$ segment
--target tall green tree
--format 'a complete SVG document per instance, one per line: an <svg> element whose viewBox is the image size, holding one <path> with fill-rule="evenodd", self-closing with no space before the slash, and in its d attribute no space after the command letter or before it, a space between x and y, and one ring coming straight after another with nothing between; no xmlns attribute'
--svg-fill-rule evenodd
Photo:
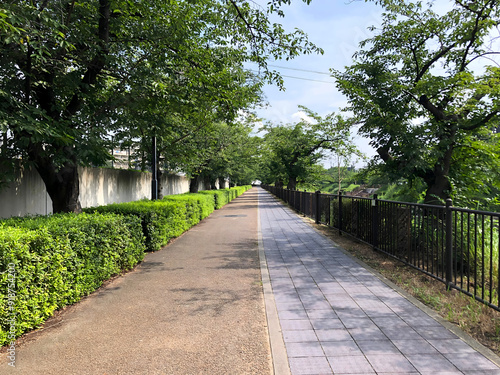
<svg viewBox="0 0 500 375"><path fill-rule="evenodd" d="M347 96L351 110L362 124L360 132L370 138L384 166L383 172L389 174L396 180L403 177L410 181L424 181L426 188L425 203L440 204L467 181L460 177L476 161L471 158L463 158L463 149L467 144L472 154L478 152L484 155L487 144L494 136L493 129L497 127L500 110L500 68L492 62L499 50L490 48L490 42L495 43L492 35L500 21L500 7L497 0L479 0L471 2L455 1L450 4L450 10L443 14L439 14L433 10L433 2L393 0L376 1L385 8L382 25L379 30L372 28L375 36L362 42L360 51L356 53L354 64L341 71L332 71L338 82L338 88Z"/></svg>
<svg viewBox="0 0 500 375"><path fill-rule="evenodd" d="M242 121L237 121L233 123L215 122L207 125L191 135L172 145L165 153L166 157L163 163L163 167L168 170L181 171L187 173L191 180L190 191L197 192L199 183L203 181L207 188L213 187L217 181L221 182L227 179L232 183L239 184L249 184L256 176L255 158L258 152L257 144L258 138L251 135L252 127Z"/></svg>
<svg viewBox="0 0 500 375"><path fill-rule="evenodd" d="M158 93L152 100L172 93L171 102L182 102L171 83L214 93L216 98L226 96L217 89L224 80L225 54L229 55L232 67L247 61L258 62L268 81L281 83L279 75L267 69L267 58L292 58L301 53L320 52L300 30L287 34L280 25L271 25L267 13L282 12L281 5L290 1L272 0L267 11L252 5L252 1L236 0L149 0L141 1L119 0L92 0L81 2L70 0L6 0L0 6L0 131L2 135L2 157L11 160L13 154L25 163L33 165L39 173L52 200L54 212L80 211L78 173L78 165L101 165L109 156L109 136L137 98L149 117L153 104L144 105L145 94L157 83Z"/></svg>
<svg viewBox="0 0 500 375"><path fill-rule="evenodd" d="M315 165L330 152L345 154L352 153L360 153L352 142L351 135L352 121L334 113L329 114L323 117L305 107L299 107L309 118L292 125L279 125L267 124L261 129L267 132L264 136L263 157L263 182L281 185L286 181L288 189L295 190L298 182L303 181L312 173L316 171Z"/></svg>

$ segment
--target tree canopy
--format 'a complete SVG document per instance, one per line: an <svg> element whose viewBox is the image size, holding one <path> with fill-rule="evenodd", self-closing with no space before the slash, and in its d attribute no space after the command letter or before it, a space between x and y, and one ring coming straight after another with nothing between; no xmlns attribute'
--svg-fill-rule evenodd
<svg viewBox="0 0 500 375"><path fill-rule="evenodd" d="M250 102L248 95L243 102L236 100L246 84L233 78L240 75L243 61L253 61L259 64L266 80L281 84L280 75L267 69L267 59L292 58L302 53L321 52L300 29L288 34L279 24L270 24L268 13L282 14L281 5L290 1L272 0L267 10L256 7L251 1L233 0L167 0L132 1L128 0L57 1L9 0L0 4L0 122L2 166L10 165L14 157L34 166L44 181L53 203L54 212L80 210L77 166L82 165L100 165L108 159L111 135L129 125L139 127L139 115L142 120L143 131L148 134L169 126L173 121L163 121L164 117L183 121L192 114L203 114L210 117L215 113L233 116ZM2 167L1 178L7 177ZM201 122L195 121L195 130Z"/></svg>
<svg viewBox="0 0 500 375"><path fill-rule="evenodd" d="M317 163L326 156L328 152L343 154L351 153L360 154L351 140L351 132L352 122L335 113L329 114L323 117L305 107L299 107L307 117L296 124L281 124L277 125L270 123L265 124L262 129L266 132L264 136L264 145L262 151L263 167L262 178L265 183L273 182L277 185L283 185L286 181L288 189L296 190L298 182L303 181L312 173L314 173Z"/></svg>
<svg viewBox="0 0 500 375"><path fill-rule="evenodd" d="M497 1L481 0L470 2L455 1L447 12L440 14L433 10L433 2L393 0L376 1L385 8L381 29L372 28L375 36L362 42L354 63L343 71L333 70L339 89L348 97L349 107L361 124L360 132L369 137L384 166L382 170L397 179L424 181L426 188L425 202L439 204L472 182L466 178L467 170L474 170L476 178L483 172L489 175L488 181L493 181L495 172L478 166L472 156L477 154L497 160L498 156L491 152L498 144L497 128L500 109L500 68L493 60L500 52L493 46L499 41L493 33L500 22L500 8ZM488 166L497 165L498 161L489 160Z"/></svg>

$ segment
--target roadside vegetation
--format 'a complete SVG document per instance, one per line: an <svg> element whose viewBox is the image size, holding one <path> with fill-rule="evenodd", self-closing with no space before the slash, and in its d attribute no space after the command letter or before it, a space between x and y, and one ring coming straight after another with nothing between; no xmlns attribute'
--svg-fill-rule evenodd
<svg viewBox="0 0 500 375"><path fill-rule="evenodd" d="M252 111L264 102L262 86L269 82L283 88L282 76L268 68L268 61L294 58L302 54L323 53L300 29L289 33L269 20L272 15L284 16L284 8L291 0L270 0L264 8L246 0L159 1L95 0L86 2L6 1L0 7L0 188L13 181L16 169L28 166L35 168L44 182L56 213L81 214L78 166L106 166L113 158L112 149L133 150L129 166L156 173L185 172L191 180L191 193L196 193L200 180L210 187L218 180L244 186L257 179L274 186L333 193L352 192L364 187L377 188L378 198L441 205L450 197L454 206L500 212L500 65L498 61L500 5L494 0L451 1L448 7L437 8L434 1L374 0L384 11L381 26L369 28L373 36L361 42L350 66L331 70L339 91L346 95L347 107L328 114L318 114L312 108L300 107L303 119L293 124L277 124L256 118ZM7 329L7 265L15 263L21 281L35 285L33 299L27 287L16 308L35 314L19 324L17 334L36 325L59 306L87 292L86 282L97 285L105 278L140 261L142 245L152 252L226 202L223 194L202 195L89 209L79 217L70 216L81 230L73 239L70 228L56 224L57 216L35 229L41 219L14 220L0 226L1 273L0 326ZM366 261L459 324L498 351L495 338L500 330L496 313L488 312L453 292L443 293L428 280L386 260L359 253ZM365 157L354 143L355 131L369 139L377 154L361 171L352 167ZM130 234L95 229L115 225L113 220L125 220ZM103 254L81 242L87 238L111 245ZM70 271L82 262L96 278ZM260 74L244 68L247 62L258 64ZM122 236L135 240L128 244L119 243Z"/></svg>

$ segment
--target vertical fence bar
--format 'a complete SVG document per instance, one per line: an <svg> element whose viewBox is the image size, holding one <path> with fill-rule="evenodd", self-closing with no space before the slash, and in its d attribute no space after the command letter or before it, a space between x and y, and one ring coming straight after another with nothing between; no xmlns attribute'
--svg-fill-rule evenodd
<svg viewBox="0 0 500 375"><path fill-rule="evenodd" d="M372 245L374 249L378 248L378 233L379 229L378 210L378 194L374 194L372 201Z"/></svg>
<svg viewBox="0 0 500 375"><path fill-rule="evenodd" d="M446 224L445 256L446 282L448 290L450 290L453 283L453 251L452 247L453 243L453 234L452 227L453 223L452 216L452 201L450 197L446 201L446 209L445 216Z"/></svg>
<svg viewBox="0 0 500 375"><path fill-rule="evenodd" d="M338 206L339 204L338 213L338 225L339 235L342 235L342 228L343 230L342 219L343 214L342 205L342 192L343 191L339 190L338 195Z"/></svg>
<svg viewBox="0 0 500 375"><path fill-rule="evenodd" d="M316 191L315 194L316 205L315 216L315 223L318 224L320 223L320 216L321 212L320 201L320 191Z"/></svg>

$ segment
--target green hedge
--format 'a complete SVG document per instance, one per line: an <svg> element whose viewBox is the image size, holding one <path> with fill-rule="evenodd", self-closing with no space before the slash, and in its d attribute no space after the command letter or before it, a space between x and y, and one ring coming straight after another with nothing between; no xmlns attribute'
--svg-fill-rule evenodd
<svg viewBox="0 0 500 375"><path fill-rule="evenodd" d="M164 201L183 202L186 206L187 213L186 214L186 220L191 223L190 227L196 224L200 221L209 216L214 210L216 208L215 205L214 199L206 195L197 193L198 194L185 193L187 194L175 195L170 195L163 198Z"/></svg>
<svg viewBox="0 0 500 375"><path fill-rule="evenodd" d="M108 214L86 215L64 214L20 220L5 220L0 227L0 346L10 342L10 329L14 327L16 337L38 326L51 316L56 309L75 302L94 291L112 276L132 267L143 259L145 247L140 222L137 218ZM15 272L15 298L8 298L9 286ZM12 303L16 316L16 325L10 323Z"/></svg>
<svg viewBox="0 0 500 375"><path fill-rule="evenodd" d="M218 209L222 208L226 204L251 188L251 185L246 185L224 189L216 190L212 190L200 191L199 194L213 195L215 203L215 208Z"/></svg>
<svg viewBox="0 0 500 375"><path fill-rule="evenodd" d="M154 201L146 200L88 208L83 211L90 212L113 213L125 215L132 215L140 218L146 243L146 247L147 251L157 251L167 244L171 239L177 237L196 224L208 216L216 209L218 209L246 191L252 186L248 185L226 189L205 191L194 194L189 193L177 195L170 195L165 197L161 200Z"/></svg>
<svg viewBox="0 0 500 375"><path fill-rule="evenodd" d="M85 209L86 212L102 212L113 213L138 217L140 219L145 240L146 251L156 251L167 244L171 239L177 237L209 215L214 211L214 203L211 197L201 194L183 194L179 195L168 196L161 200L155 201L144 200L140 201L107 205Z"/></svg>

